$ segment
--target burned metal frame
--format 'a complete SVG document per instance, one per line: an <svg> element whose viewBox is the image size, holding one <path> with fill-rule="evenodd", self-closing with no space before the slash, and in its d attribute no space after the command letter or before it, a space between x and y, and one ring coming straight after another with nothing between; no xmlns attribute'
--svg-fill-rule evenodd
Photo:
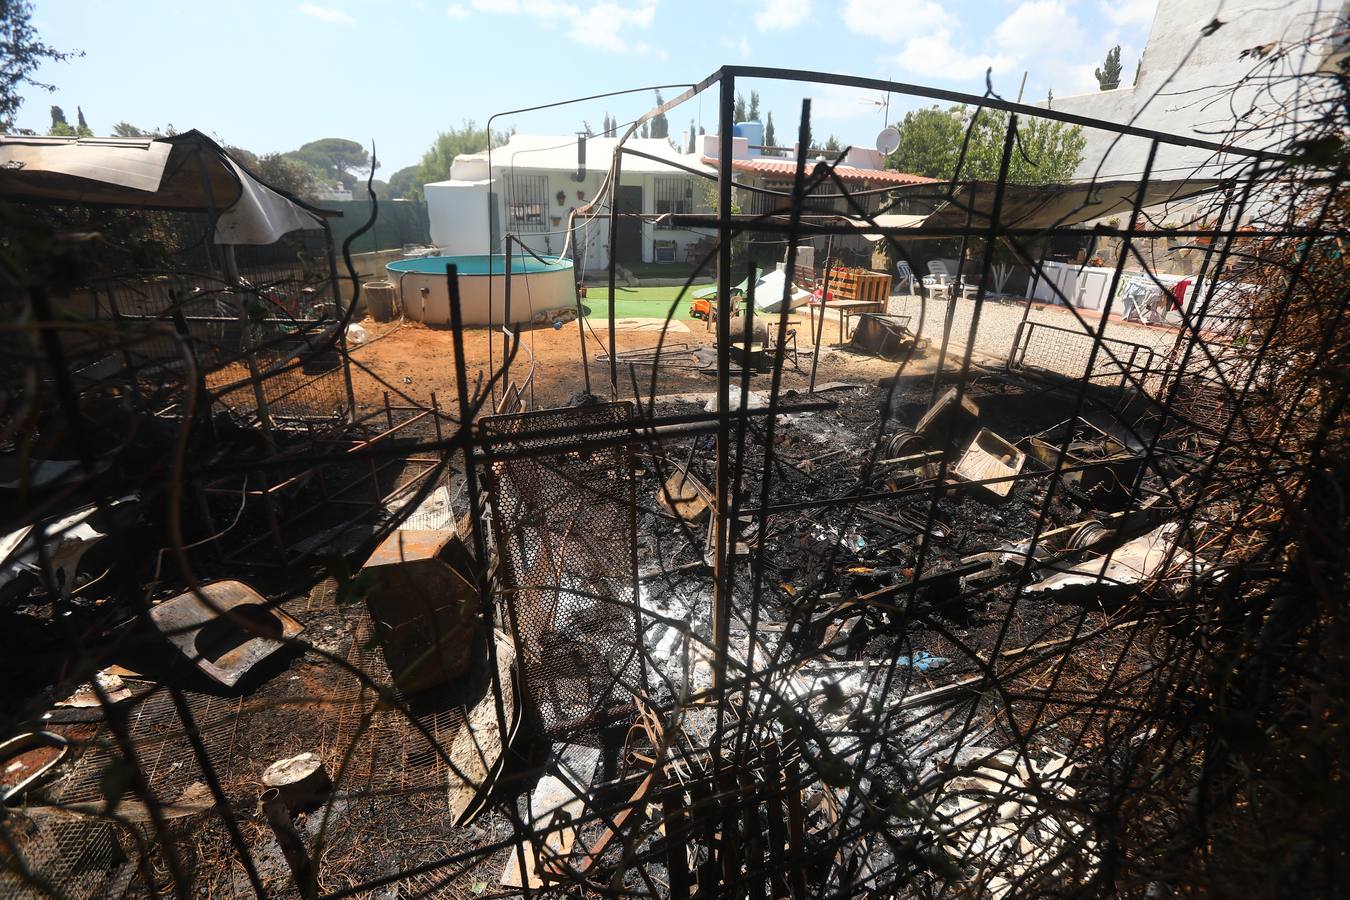
<svg viewBox="0 0 1350 900"><path fill-rule="evenodd" d="M846 896L924 875L932 892L977 887L1033 894L1068 884L1083 889L1139 888L1144 882L1138 861L1104 857L1112 851L1110 823L1094 823L1085 831L1070 811L1105 800L1118 804L1122 794L1101 795L1101 783L1077 782L1084 792L1073 802L1053 802L1053 791L1064 782L1062 769L1037 761L1032 744L1053 726L1076 749L1084 747L1094 720L1117 714L1136 727L1109 748L1123 755L1122 785L1153 760L1123 741L1138 736L1147 745L1152 727L1173 727L1159 705L1178 699L1185 679L1196 675L1193 659L1199 651L1157 625L1156 610L1144 604L1114 616L1089 610L1059 612L1028 636L1021 633L1016 610L1028 602L1026 589L1046 558L1038 554L1050 539L1063 540L1065 528L1053 529L1052 507L1064 495L1064 476L1093 467L1092 461L1070 462L1068 433L1055 448L1054 465L1009 476L961 481L954 475L959 456L949 443L928 455L935 471L904 486L877 490L873 476L882 464L899 377L891 382L874 429L864 435L871 448L848 489L793 502L774 497L776 430L785 426L787 414L826 409L825 402L787 403L782 395L786 304L778 311L776 345L766 409L749 408L750 366L732 372L731 288L734 281L732 237L757 230L788 236L787 268L792 271L798 239L807 234L845 233L843 225L810 221L803 201L812 186L833 181L847 200L857 200L827 165L808 165L809 101L803 105L792 191L778 194L784 206L761 216L739 216L732 213L732 112L737 79L766 78L848 86L964 103L1008 112L991 216L983 229L934 229L926 235L981 240L968 334L957 359L947 358L957 300L951 298L942 326L943 344L932 379L934 397L944 380L954 380L957 402L973 388L977 374L1028 382L1012 370L1022 369L1033 332L1050 333L1055 327L1024 318L1005 353L1003 372L982 368L974 353L989 294L995 240L1018 244L1040 234L1034 229L1008 229L1000 223L1002 200L1021 117L1032 116L1107 130L1149 141L1150 151L1127 228L1097 228L1097 236L1122 238L1126 251L1137 253L1131 241L1159 236L1159 230L1141 227L1143 195L1160 145L1188 146L1241 157L1252 163L1238 196L1224 196L1223 229L1195 229L1195 235L1211 238L1197 284L1198 312L1185 311L1172 353L1159 362L1152 347L1122 343L1106 335L1106 326L1128 256L1123 251L1116 261L1104 310L1095 321L1068 306L1081 331L1070 332L1091 342L1085 366L1076 378L1045 380L1075 419L1088 409L1135 401L1154 417L1150 433L1140 433L1134 420L1120 422L1143 448L1141 468L1155 476L1180 476L1136 493L1108 523L1122 540L1155 525L1165 515L1184 532L1215 514L1202 501L1203 491L1221 491L1239 518L1257 504L1256 490L1267 486L1293 509L1297 487L1284 484L1294 461L1276 443L1294 416L1296 399L1328 382L1315 380L1336 351L1331 333L1317 341L1313 366L1297 379L1275 431L1258 432L1248 420L1247 401L1260 389L1259 374L1272 358L1275 335L1270 330L1240 370L1227 370L1202 328L1219 291L1215 275L1234 254L1238 240L1344 237L1343 221L1327 224L1330 200L1289 226L1238 232L1238 223L1264 168L1288 162L1282 155L1216 142L1196 141L1127 126L1116 126L986 96L978 97L871 79L748 67L727 67L635 121L629 130L717 85L720 151L717 177L718 207L715 217L679 217L679 222L704 224L718 231L717 264L718 306L715 408L711 413L661 416L654 409L656 378L653 371L651 395L645 402L631 368L636 417L623 428L583 427L526 428L503 433L480 413L500 383L505 388L521 334L504 329L502 365L494 367L482 389L472 393L464 350L457 281L453 269L447 268L455 346L454 372L458 394L458 413L453 421L433 410L437 440L382 441L398 430L387 398L388 431L344 453L320 450L295 456L319 468L343 458L376 467L381 459L420 453L461 454L479 588L484 599L492 597L491 534L504 535L510 526L499 503L489 514L480 502L479 475L493 466L524 459L544 465L547 456L594 454L631 447L661 472L660 441L675 436L715 434L712 548L711 630L706 636L688 627L684 636L709 654L713 676L710 688L660 703L650 691L652 679L616 679L619 687L631 691L654 757L608 785L605 798L572 823L550 823L548 833L567 827L592 828L590 849L574 864L554 859L550 870L558 885L620 890L619 880L603 886L592 875L604 859L618 859L618 872L645 865L659 856L656 843L641 844L652 832L640 822L654 789L676 830L666 837L703 845L704 866L694 866L701 894L722 888L758 894L766 881L775 893L801 897L807 892L806 872L820 886ZM828 597L818 592L802 599L789 620L776 624L785 639L771 644L761 618L768 536L774 521L792 514L842 511L846 523L865 513L869 503L926 500L923 516L916 516L915 557L904 579L853 597ZM883 610L902 629L919 622L957 649L970 664L958 677L932 688L894 656L868 670L877 707L859 704L850 721L828 725L816 722L805 698L787 689L787 682L804 664L848 643L840 629L803 652L794 641L810 643L814 629L863 609ZM967 561L945 568L937 545L939 502L970 487L989 484L1035 485L1038 514L1028 539L993 551L1004 556L999 570L988 560ZM994 876L991 862L1001 850L965 837L966 829L948 819L937 800L951 783L960 778L986 779L985 789L1001 800L1013 799L1066 826L1053 839L1033 833L1036 826L1027 819L1008 829L1000 841L1033 840L1045 857ZM332 890L328 896L354 895L411 878L436 875L440 887L475 861L491 860L498 851L511 852L524 872L526 843L541 836L509 801L497 809L512 824L509 838L494 837L469 850L445 852L435 858L401 860L398 869ZM1236 528L1215 528L1206 537L1209 572L1180 579L1188 592L1179 596L1160 590L1157 602L1183 608L1167 611L1190 623L1183 603L1227 576L1236 592L1248 578L1268 577L1266 570L1244 573L1229 552L1242 538ZM953 627L928 601L933 587L957 580L950 602L983 601L989 608L994 629L977 640ZM878 788L869 769L889 753L912 748L914 753L925 753L946 765L891 790ZM1232 405L1232 413L1216 421L1199 421L1180 403L1197 357L1214 388ZM203 745L193 747L231 832L230 837L252 885L261 893L261 882ZM709 741L696 751L668 744L689 714L715 707ZM818 790L830 818L816 835L803 835L798 785ZM1203 431L1212 444L1204 455L1187 454L1164 444L1163 431L1176 425ZM1331 404L1300 464L1309 472L1315 468L1335 416L1343 413L1345 393L1341 383L1339 406ZM592 600L630 610L636 621L671 627L681 624L672 616L649 616L640 599L616 598L594 590ZM608 355L612 399L628 400L620 383L613 311L616 262L610 254L611 308ZM761 800L775 805L782 796L788 806L788 835L771 816L768 846L757 831ZM1102 671L1094 682L1074 683L1075 651L1099 649ZM780 749L761 740L778 730L786 768L802 764L806 778L790 775L757 781L755 764L774 772ZM1288 286L1274 300L1276 318L1292 307L1299 276L1311 264L1308 253L1295 259ZM1199 557L1202 548L1179 542L1168 547L1160 569L1167 575ZM1219 467L1245 449L1256 457L1245 484L1232 484ZM1149 640L1163 644L1166 664L1140 671L1132 652ZM934 863L928 854L945 852L934 840L943 835L958 849L953 863L974 875L952 875ZM692 885L676 854L669 856L671 896L686 892ZM610 234L619 214L614 199L625 149L621 144L611 165ZM1120 370L1118 385L1093 384L1092 373L1099 360ZM738 578L737 547L743 537L749 542L749 580ZM730 647L738 615L748 637L743 660ZM914 231L876 227L894 251ZM689 781L690 804L684 803L684 786L664 781L667 771L693 773ZM1103 575L1123 544L1107 541L1099 555ZM117 739L134 762L135 751L120 719L112 718ZM500 678L491 684L500 729L506 730ZM763 464L758 472L750 471L748 447L762 440ZM515 614L507 602L490 613L489 621L509 621ZM190 710L174 696L187 732L197 734ZM888 710L880 705L898 685L908 693ZM1160 747L1159 773L1175 765L1170 748ZM985 754L985 737L997 729L1005 743ZM1271 540L1271 553L1278 554L1292 537L1281 533ZM761 869L744 861L764 850L769 862ZM828 551L826 565L833 568L841 550L837 542ZM631 576L635 593L648 576L639 578L634 554ZM633 648L638 660L648 662L640 633ZM733 835L746 836L750 853L740 855ZM756 309L751 301L745 323L747 344ZM373 694L403 713L397 700L377 691ZM450 436L439 434L442 418L455 424ZM706 812L719 793L723 802L715 814ZM992 823L975 826L986 836L996 833ZM1078 869L1063 868L1072 858L1087 861ZM912 357L912 349L898 364L898 377ZM992 586L1008 587L1010 593L995 597ZM656 890L645 871L638 872L650 891ZM172 851L168 851L168 865L180 876ZM136 788L152 797L142 775ZM1043 806L1027 798L1052 796ZM364 731L374 713L373 708L359 726ZM733 401L732 378L738 378L739 391ZM510 630L528 641L515 621ZM1338 180L1346 175L1343 162L1336 170ZM929 723L948 721L945 732ZM1002 878L1004 888L994 888L993 877ZM722 832L714 852L713 830ZM154 822L161 835L166 833L163 821ZM429 737L433 754L443 750ZM1006 750L1012 761L994 759ZM572 585L557 584L556 590L574 590ZM978 751L973 757L960 758L963 751ZM927 308L920 306L920 330ZM967 576L985 579L966 585ZM793 789L780 796L782 783ZM652 579L670 577L664 570ZM148 801L152 817L158 807Z"/></svg>

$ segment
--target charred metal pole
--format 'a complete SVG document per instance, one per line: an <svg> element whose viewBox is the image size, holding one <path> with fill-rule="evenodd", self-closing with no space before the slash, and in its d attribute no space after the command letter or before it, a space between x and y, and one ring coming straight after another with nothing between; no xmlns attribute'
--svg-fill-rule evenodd
<svg viewBox="0 0 1350 900"><path fill-rule="evenodd" d="M340 326L346 319L341 298L341 286L336 264L332 231L327 219L320 218L325 237L326 251L334 308L334 317L339 326L337 336L337 343L343 362L343 371L346 391L349 405L347 419L347 424L354 424L357 418L353 384L351 376L349 350L345 336L346 328ZM401 290L399 302L402 303Z"/></svg>
<svg viewBox="0 0 1350 900"><path fill-rule="evenodd" d="M950 345L950 338L957 302L960 297L964 272L969 230L972 225L975 189L972 184L971 202L967 208L966 231L962 233L956 273L954 279L946 288L947 306L944 316L942 340L933 377L933 383L929 400L930 407L937 402L940 387L944 361ZM1031 305L1029 301L1024 308L1024 318ZM974 335L973 330L966 338L973 343ZM992 253L992 245L987 250Z"/></svg>
<svg viewBox="0 0 1350 900"><path fill-rule="evenodd" d="M473 454L473 407L470 399L464 352L462 312L456 265L447 262L446 271L455 363L456 385L459 404L459 436L464 458L465 491L468 501L475 562L474 572L475 582L484 609L483 618L488 632L486 641L489 669L492 674L490 681L501 745L505 748L509 743L509 731L497 658L495 631L497 616L491 605L491 587L488 574L487 544L479 504L480 493ZM526 839L521 830L520 816L511 814L518 865L522 873L526 871L522 847ZM512 641L520 632L514 620L513 607L506 605L511 618ZM527 884L524 895L530 893ZM491 334L487 343L491 347Z"/></svg>
<svg viewBox="0 0 1350 900"><path fill-rule="evenodd" d="M720 689L724 681L729 632L730 598L732 576L729 563L730 513L729 481L730 477L729 328L731 314L732 260L732 194L733 178L735 78L725 74L719 82L719 107L718 218L719 222L717 319L716 324L718 428L716 446L716 501L714 524L714 586L711 619L715 662L712 685L714 690Z"/></svg>
<svg viewBox="0 0 1350 900"><path fill-rule="evenodd" d="M814 393L820 346L823 336L829 291L833 234L828 237L825 261L823 283L821 287L820 320L813 336L813 346L812 361L808 387L808 393ZM805 204L805 195L799 201Z"/></svg>
<svg viewBox="0 0 1350 900"><path fill-rule="evenodd" d="M519 240L509 233L505 242L505 254L504 269L505 273L504 292L504 306L502 326L503 359L501 380L504 398L510 387L509 369L511 360L509 327L511 322L512 260L513 240ZM489 343L492 337L489 333ZM491 269L491 260L488 265Z"/></svg>
<svg viewBox="0 0 1350 900"><path fill-rule="evenodd" d="M617 379L616 334L616 282L618 241L617 236L618 221L617 194L621 170L622 153L616 149L613 161L613 177L610 184L610 195L608 273L609 298L608 303L609 320L608 325L608 343L610 370L611 399L618 400Z"/></svg>
<svg viewBox="0 0 1350 900"><path fill-rule="evenodd" d="M586 345L584 314L585 308L581 298L584 287L584 270L585 254L578 251L576 220L574 215L569 217L574 269L574 288L576 292L576 308L581 360L583 369L585 392L588 396L592 393Z"/></svg>

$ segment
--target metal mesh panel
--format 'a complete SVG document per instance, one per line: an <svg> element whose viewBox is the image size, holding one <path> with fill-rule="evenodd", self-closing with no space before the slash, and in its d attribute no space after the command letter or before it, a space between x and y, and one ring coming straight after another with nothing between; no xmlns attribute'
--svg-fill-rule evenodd
<svg viewBox="0 0 1350 900"><path fill-rule="evenodd" d="M1019 335L1013 358L1013 367L1039 369L1101 385L1109 385L1116 381L1123 387L1131 377L1146 384L1155 370L1153 349L1143 345L1111 338L1098 338L1091 334L1028 321ZM1094 344L1098 347L1094 356Z"/></svg>
<svg viewBox="0 0 1350 900"><path fill-rule="evenodd" d="M502 565L509 617L521 663L525 690L549 733L582 731L609 718L608 712L628 702L638 671L635 568L635 488L629 447L622 445L589 451L570 450L548 455L498 460L487 469L495 533ZM597 439L626 433L633 406L626 402L488 417L483 420L484 434L501 439L496 448L503 452L576 444L573 436L530 438L532 430L615 425L594 435Z"/></svg>

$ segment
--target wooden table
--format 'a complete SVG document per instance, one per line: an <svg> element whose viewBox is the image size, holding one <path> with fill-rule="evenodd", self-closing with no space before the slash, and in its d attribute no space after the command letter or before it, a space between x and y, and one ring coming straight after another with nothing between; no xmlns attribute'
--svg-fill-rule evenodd
<svg viewBox="0 0 1350 900"><path fill-rule="evenodd" d="M815 323L815 312L818 307L821 311L822 321L826 312L836 309L839 313L839 343L843 344L848 340L847 334L846 321L850 321L853 316L865 313L884 312L885 302L866 300L837 300L823 305L814 303L808 304L813 341L817 333L817 327Z"/></svg>

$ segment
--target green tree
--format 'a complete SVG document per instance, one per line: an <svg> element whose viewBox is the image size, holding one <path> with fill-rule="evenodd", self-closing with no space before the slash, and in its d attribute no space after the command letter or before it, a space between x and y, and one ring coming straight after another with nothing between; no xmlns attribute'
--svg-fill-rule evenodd
<svg viewBox="0 0 1350 900"><path fill-rule="evenodd" d="M51 124L48 134L52 136L79 137L91 137L93 133L84 122L81 113L78 127L69 124L61 107L53 104L50 108Z"/></svg>
<svg viewBox="0 0 1350 900"><path fill-rule="evenodd" d="M413 180L412 196L416 199L423 199L423 185L449 179L452 162L457 155L482 152L488 148L489 138L487 130L477 128L473 120L466 120L460 127L439 134L418 165ZM511 132L494 131L491 137L492 147L500 146L509 139Z"/></svg>
<svg viewBox="0 0 1350 900"><path fill-rule="evenodd" d="M148 137L155 136L153 132L145 131L124 120L113 125L112 135L119 137Z"/></svg>
<svg viewBox="0 0 1350 900"><path fill-rule="evenodd" d="M757 90L752 90L750 94L749 106L747 112L748 117L747 121L751 121L760 122L760 98Z"/></svg>
<svg viewBox="0 0 1350 900"><path fill-rule="evenodd" d="M767 115L764 136L764 144L771 147L777 146L775 130L772 114L771 110Z"/></svg>
<svg viewBox="0 0 1350 900"><path fill-rule="evenodd" d="M696 150L696 139L695 122L691 117L686 153L693 154Z"/></svg>
<svg viewBox="0 0 1350 900"><path fill-rule="evenodd" d="M888 168L945 180L994 180L998 176L1008 119L1006 112L985 109L977 112L966 106L955 106L945 110L932 107L908 112L900 126L900 147L886 159ZM1080 127L1038 118L1019 118L1018 145L1010 160L1008 179L1011 183L1028 184L1062 183L1070 179L1081 161L1086 140ZM965 158L961 158L963 141L966 145Z"/></svg>
<svg viewBox="0 0 1350 900"><path fill-rule="evenodd" d="M286 154L289 158L309 165L325 173L327 178L339 181L349 188L354 188L358 182L363 182L371 161L368 151L358 142L341 138L326 138L305 143L297 150Z"/></svg>
<svg viewBox="0 0 1350 900"><path fill-rule="evenodd" d="M963 107L955 107L945 110L932 106L908 112L901 123L899 148L886 159L888 168L933 178L949 179L955 170L965 129Z"/></svg>
<svg viewBox="0 0 1350 900"><path fill-rule="evenodd" d="M664 113L659 113L650 120L651 125L650 134L652 138L669 138L669 126L668 121ZM661 91L655 91L656 105L659 106L664 102L662 98Z"/></svg>
<svg viewBox="0 0 1350 900"><path fill-rule="evenodd" d="M77 105L77 131L82 133L87 132L92 135L92 129L90 129L84 116L81 107Z"/></svg>
<svg viewBox="0 0 1350 900"><path fill-rule="evenodd" d="M734 103L733 122L739 123L747 120L747 109L745 99L741 93L737 92Z"/></svg>
<svg viewBox="0 0 1350 900"><path fill-rule="evenodd" d="M396 171L389 178L389 187L390 195L396 199L406 199L414 196L414 188L418 186L416 181L418 166L412 165Z"/></svg>
<svg viewBox="0 0 1350 900"><path fill-rule="evenodd" d="M1119 87L1121 79L1122 68L1120 60L1121 54L1121 47L1117 45L1107 52L1103 65L1093 71L1099 85L1099 90L1104 91L1113 90Z"/></svg>
<svg viewBox="0 0 1350 900"><path fill-rule="evenodd" d="M279 189L305 200L313 200L328 180L325 173L308 164L281 153L256 154L244 148L226 145L224 149L240 166L269 186Z"/></svg>
<svg viewBox="0 0 1350 900"><path fill-rule="evenodd" d="M83 56L83 52L61 52L43 43L31 23L33 7L29 0L0 0L0 132L11 131L14 126L14 118L23 102L20 92L25 85L48 91L56 90L54 85L35 80L32 76L45 61L60 62Z"/></svg>
<svg viewBox="0 0 1350 900"><path fill-rule="evenodd" d="M640 137L645 139L650 137L649 122L643 122L640 131Z"/></svg>
<svg viewBox="0 0 1350 900"><path fill-rule="evenodd" d="M837 153L841 151L842 147L838 139L835 135L831 134L827 139L824 148L825 151L831 153Z"/></svg>

